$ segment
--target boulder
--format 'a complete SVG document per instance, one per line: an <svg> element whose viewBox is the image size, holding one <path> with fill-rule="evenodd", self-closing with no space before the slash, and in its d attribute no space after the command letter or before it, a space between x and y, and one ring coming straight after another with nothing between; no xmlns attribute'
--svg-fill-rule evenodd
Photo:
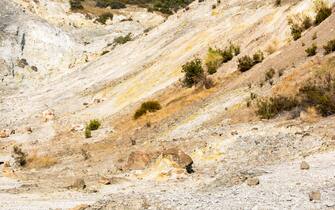
<svg viewBox="0 0 335 210"><path fill-rule="evenodd" d="M127 163L127 168L134 170L139 170L144 169L147 167L151 160L151 158L149 154L141 151L134 151L129 155Z"/></svg>
<svg viewBox="0 0 335 210"><path fill-rule="evenodd" d="M177 163L180 167L185 168L188 166L193 164L193 162L192 158L181 150L177 148L170 148L172 149L168 149L162 152L163 156L163 157L167 158Z"/></svg>

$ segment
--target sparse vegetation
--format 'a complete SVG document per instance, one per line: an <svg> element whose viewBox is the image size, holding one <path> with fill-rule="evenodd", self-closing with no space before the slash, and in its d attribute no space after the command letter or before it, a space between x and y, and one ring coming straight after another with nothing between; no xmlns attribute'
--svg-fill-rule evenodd
<svg viewBox="0 0 335 210"><path fill-rule="evenodd" d="M18 166L25 166L27 162L26 157L27 159L27 155L26 153L22 151L22 148L16 145L14 145L12 153L12 156L15 162Z"/></svg>
<svg viewBox="0 0 335 210"><path fill-rule="evenodd" d="M110 7L112 9L119 9L126 8L126 5L123 3L119 1L111 0L95 0L96 2L96 6L102 8Z"/></svg>
<svg viewBox="0 0 335 210"><path fill-rule="evenodd" d="M265 81L268 81L272 79L275 74L275 70L272 68L268 70L265 74Z"/></svg>
<svg viewBox="0 0 335 210"><path fill-rule="evenodd" d="M262 62L264 58L264 55L262 51L258 50L253 56L253 61L254 65Z"/></svg>
<svg viewBox="0 0 335 210"><path fill-rule="evenodd" d="M91 130L87 127L86 127L84 132L85 136L85 138L91 138L92 137Z"/></svg>
<svg viewBox="0 0 335 210"><path fill-rule="evenodd" d="M326 45L323 46L324 50L325 50L324 54L328 54L335 51L335 39L328 41Z"/></svg>
<svg viewBox="0 0 335 210"><path fill-rule="evenodd" d="M155 101L149 101L142 103L141 107L135 111L134 118L135 120L144 115L148 112L155 112L161 109L161 104L160 106L159 102Z"/></svg>
<svg viewBox="0 0 335 210"><path fill-rule="evenodd" d="M298 24L294 23L296 24L292 24L291 27L291 34L293 38L293 40L298 40L300 38L303 31L302 26L301 28Z"/></svg>
<svg viewBox="0 0 335 210"><path fill-rule="evenodd" d="M250 69L255 65L262 62L264 58L264 56L263 52L259 50L254 54L252 58L251 57L247 55L242 57L238 59L238 69L242 72L244 72Z"/></svg>
<svg viewBox="0 0 335 210"><path fill-rule="evenodd" d="M275 6L277 7L281 6L281 0L275 0Z"/></svg>
<svg viewBox="0 0 335 210"><path fill-rule="evenodd" d="M313 56L316 54L317 47L316 44L313 43L311 47L308 48L304 51L306 52L308 57Z"/></svg>
<svg viewBox="0 0 335 210"><path fill-rule="evenodd" d="M238 59L238 69L242 72L244 72L252 68L254 64L253 60L250 56L246 55Z"/></svg>
<svg viewBox="0 0 335 210"><path fill-rule="evenodd" d="M279 96L275 96L273 97L260 99L257 104L257 108L256 112L261 118L265 119L269 119L274 117L278 114L283 111L289 111L296 107L302 109L307 109L313 107L324 117L335 114L335 78L334 73L327 72L318 76L312 80L307 81L299 90L297 94L293 97Z"/></svg>
<svg viewBox="0 0 335 210"><path fill-rule="evenodd" d="M83 9L83 7L81 3L82 3L82 0L70 0L70 9L73 11Z"/></svg>
<svg viewBox="0 0 335 210"><path fill-rule="evenodd" d="M315 0L314 2L315 12L316 10L316 15L314 23L316 25L318 25L330 16L332 11L331 10L331 9L327 4L325 1L321 0Z"/></svg>
<svg viewBox="0 0 335 210"><path fill-rule="evenodd" d="M274 117L278 114L283 111L289 111L293 108L297 106L298 102L295 98L293 98L282 96L275 96L273 97L260 99L257 103L257 108L256 113L263 119L270 119Z"/></svg>
<svg viewBox="0 0 335 210"><path fill-rule="evenodd" d="M302 24L304 29L305 30L309 29L312 25L312 19L308 16L304 16Z"/></svg>
<svg viewBox="0 0 335 210"><path fill-rule="evenodd" d="M311 106L315 107L320 114L325 117L331 115L335 114L335 76L329 72L325 74L307 82L301 89L300 87L299 93L301 96L301 104L305 107L311 107Z"/></svg>
<svg viewBox="0 0 335 210"><path fill-rule="evenodd" d="M114 42L118 44L125 44L127 42L132 40L131 35L131 33L129 33L125 36L120 36L114 39Z"/></svg>
<svg viewBox="0 0 335 210"><path fill-rule="evenodd" d="M102 24L106 24L107 20L112 20L113 18L113 14L111 13L105 13L101 15L95 20L98 22Z"/></svg>
<svg viewBox="0 0 335 210"><path fill-rule="evenodd" d="M31 154L33 155L29 155L29 157L27 159L27 167L32 168L47 168L52 166L56 164L57 163L57 159L56 158L49 155L45 155L39 156L35 153Z"/></svg>

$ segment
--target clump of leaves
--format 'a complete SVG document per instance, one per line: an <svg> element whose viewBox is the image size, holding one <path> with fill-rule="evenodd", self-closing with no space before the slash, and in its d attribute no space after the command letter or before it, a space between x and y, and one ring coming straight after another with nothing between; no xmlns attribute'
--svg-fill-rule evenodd
<svg viewBox="0 0 335 210"><path fill-rule="evenodd" d="M105 13L101 15L95 20L102 24L106 24L107 20L112 20L113 18L113 14L111 13Z"/></svg>
<svg viewBox="0 0 335 210"><path fill-rule="evenodd" d="M311 47L308 48L304 51L306 52L308 57L313 56L316 54L317 47L315 43L313 43Z"/></svg>
<svg viewBox="0 0 335 210"><path fill-rule="evenodd" d="M114 39L114 42L118 44L125 44L127 42L132 40L131 35L131 33L129 33L125 36L120 36Z"/></svg>
<svg viewBox="0 0 335 210"><path fill-rule="evenodd" d="M278 114L283 111L289 111L293 108L297 106L298 102L295 98L288 97L284 96L276 96L267 98L260 99L257 103L257 108L256 113L263 119L270 119L274 117Z"/></svg>
<svg viewBox="0 0 335 210"><path fill-rule="evenodd" d="M99 129L99 128L101 125L100 121L96 119L92 119L94 120L89 120L91 121L87 124L86 128L88 128L90 130L95 130Z"/></svg>
<svg viewBox="0 0 335 210"><path fill-rule="evenodd" d="M27 155L26 153L22 151L22 148L16 145L14 145L12 153L12 156L15 162L18 166L22 166L26 165L27 162L26 157L27 159Z"/></svg>
<svg viewBox="0 0 335 210"><path fill-rule="evenodd" d="M328 41L326 45L323 46L324 50L325 50L324 54L328 54L332 52L335 52L335 39Z"/></svg>
<svg viewBox="0 0 335 210"><path fill-rule="evenodd" d="M136 111L134 115L134 119L138 119L140 117L144 115L148 112L155 112L161 109L162 108L158 101L148 101L143 103L142 103L141 107L138 109Z"/></svg>

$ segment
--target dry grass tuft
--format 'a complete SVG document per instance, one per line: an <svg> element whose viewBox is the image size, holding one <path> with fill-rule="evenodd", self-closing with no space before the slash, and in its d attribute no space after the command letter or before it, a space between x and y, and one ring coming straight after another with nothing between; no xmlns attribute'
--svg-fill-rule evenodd
<svg viewBox="0 0 335 210"><path fill-rule="evenodd" d="M49 155L38 156L36 152L33 152L32 154L28 156L27 161L27 167L32 168L38 168L36 169L43 168L47 168L52 166L56 164L58 161L56 157L53 157Z"/></svg>

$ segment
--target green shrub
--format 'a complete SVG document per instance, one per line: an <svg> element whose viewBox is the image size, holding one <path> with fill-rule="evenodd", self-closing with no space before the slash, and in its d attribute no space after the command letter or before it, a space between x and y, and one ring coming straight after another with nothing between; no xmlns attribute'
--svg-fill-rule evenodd
<svg viewBox="0 0 335 210"><path fill-rule="evenodd" d="M301 36L303 30L302 27L301 27L297 24L292 24L291 27L291 34L293 38L293 40L298 40Z"/></svg>
<svg viewBox="0 0 335 210"><path fill-rule="evenodd" d="M304 51L306 52L308 57L313 56L316 54L317 47L316 44L313 43L311 47L308 48Z"/></svg>
<svg viewBox="0 0 335 210"><path fill-rule="evenodd" d="M202 64L200 59L196 58L193 60L188 62L182 66L182 72L186 73L185 74L183 81L183 84L187 87L191 87L199 82L205 77L203 67L202 69Z"/></svg>
<svg viewBox="0 0 335 210"><path fill-rule="evenodd" d="M104 24L106 24L106 22L108 19L111 20L113 19L113 14L111 13L105 13L101 15L100 14L99 18L96 19L99 23Z"/></svg>
<svg viewBox="0 0 335 210"><path fill-rule="evenodd" d="M329 8L325 6L325 7L320 8L317 12L317 13L314 24L317 25L318 25L331 15L331 8Z"/></svg>
<svg viewBox="0 0 335 210"><path fill-rule="evenodd" d="M264 60L264 55L262 51L258 50L253 56L253 61L254 65L260 63Z"/></svg>
<svg viewBox="0 0 335 210"><path fill-rule="evenodd" d="M131 37L131 33L129 33L125 36L120 36L114 39L114 42L118 44L125 44L127 42L132 40Z"/></svg>
<svg viewBox="0 0 335 210"><path fill-rule="evenodd" d="M216 73L218 68L219 68L222 63L223 57L222 59L221 51L217 49L214 49L210 47L208 50L208 52L205 61L206 61L205 66L206 64L208 74L212 74Z"/></svg>
<svg viewBox="0 0 335 210"><path fill-rule="evenodd" d="M149 101L142 103L141 107L138 109L136 111L134 115L134 119L137 119L143 115L144 115L148 112L156 112L156 111L161 109L161 104L160 106L159 102L155 101Z"/></svg>
<svg viewBox="0 0 335 210"><path fill-rule="evenodd" d="M126 8L126 5L123 3L118 1L112 0L95 0L96 2L96 6L102 8L110 7L112 9L119 9Z"/></svg>
<svg viewBox="0 0 335 210"><path fill-rule="evenodd" d="M85 138L91 138L92 137L91 133L91 129L90 129L87 127L86 127L84 132L85 136Z"/></svg>
<svg viewBox="0 0 335 210"><path fill-rule="evenodd" d="M227 47L223 50L219 50L219 51L222 56L222 62L225 63L231 60L232 58L240 53L240 47L237 45L235 45L231 43L229 47Z"/></svg>
<svg viewBox="0 0 335 210"><path fill-rule="evenodd" d="M262 51L258 50L253 56L251 59L251 57L247 55L242 57L238 59L238 69L242 72L244 72L250 69L255 65L262 62L264 59L264 55Z"/></svg>
<svg viewBox="0 0 335 210"><path fill-rule="evenodd" d="M256 113L263 119L270 119L274 117L278 114L283 111L289 111L291 110L298 105L298 101L294 98L287 97L283 96L274 96L276 97L265 98L258 100Z"/></svg>
<svg viewBox="0 0 335 210"><path fill-rule="evenodd" d="M325 51L324 55L325 54L328 54L335 51L335 39L328 41L326 45L323 46L323 47Z"/></svg>
<svg viewBox="0 0 335 210"><path fill-rule="evenodd" d="M216 61L212 61L207 63L206 64L207 70L208 74L209 74L211 75L216 73L217 71L217 70L221 64L219 63L221 62Z"/></svg>
<svg viewBox="0 0 335 210"><path fill-rule="evenodd" d="M246 55L247 56L244 56L238 59L238 69L242 72L244 72L252 68L254 64L254 62L252 58L250 56Z"/></svg>
<svg viewBox="0 0 335 210"><path fill-rule="evenodd" d="M88 128L90 130L97 130L101 125L100 121L96 119L92 119L94 120L89 120L91 121L87 124L86 128Z"/></svg>
<svg viewBox="0 0 335 210"><path fill-rule="evenodd" d="M272 68L268 70L265 74L265 81L271 80L275 74L275 70Z"/></svg>
<svg viewBox="0 0 335 210"><path fill-rule="evenodd" d="M81 5L82 0L70 0L70 9L73 11L83 9L82 3Z"/></svg>

